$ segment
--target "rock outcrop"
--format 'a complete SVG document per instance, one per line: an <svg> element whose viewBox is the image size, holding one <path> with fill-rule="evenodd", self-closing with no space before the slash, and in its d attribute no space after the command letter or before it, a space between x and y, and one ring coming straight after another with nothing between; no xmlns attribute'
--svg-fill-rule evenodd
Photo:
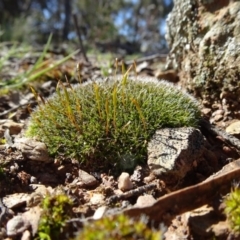
<svg viewBox="0 0 240 240"><path fill-rule="evenodd" d="M224 120L228 120L231 117L240 117L240 57L240 1L222 0L174 0L174 7L167 20L167 31L166 38L170 49L166 67L168 69L174 68L179 72L180 82L184 86L197 97L202 100L203 106L224 111Z"/></svg>

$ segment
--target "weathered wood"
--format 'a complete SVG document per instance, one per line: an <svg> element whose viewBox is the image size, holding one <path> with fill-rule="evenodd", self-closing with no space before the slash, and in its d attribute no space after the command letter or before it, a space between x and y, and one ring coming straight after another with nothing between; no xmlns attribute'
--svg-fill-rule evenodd
<svg viewBox="0 0 240 240"><path fill-rule="evenodd" d="M234 162L227 164L223 169L207 179L203 182L171 193L164 196L160 198L153 204L149 206L145 207L136 207L124 210L126 211L123 212L131 217L139 217L143 214L147 215L150 221L152 221L156 224L163 222L166 224L170 224L171 220L177 215L181 214L187 211L190 211L203 205L208 204L216 197L220 198L231 190L232 184L236 179L240 179L240 159Z"/></svg>

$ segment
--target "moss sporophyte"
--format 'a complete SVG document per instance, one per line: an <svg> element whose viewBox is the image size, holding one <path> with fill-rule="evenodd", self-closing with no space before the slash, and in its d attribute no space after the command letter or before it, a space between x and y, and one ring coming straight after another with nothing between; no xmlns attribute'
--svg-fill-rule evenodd
<svg viewBox="0 0 240 240"><path fill-rule="evenodd" d="M110 164L114 164L118 166L122 169L132 169L138 163L146 160L147 156L147 143L158 128L171 127L196 126L200 117L199 105L195 99L185 92L175 86L163 81L159 81L155 79L146 77L138 77L134 79L124 76L119 79L110 79L106 81L87 82L67 89L61 83L53 96L46 100L42 99L36 110L32 112L28 127L25 135L31 137L35 136L46 144L51 154L60 154L64 156L73 157L88 165L95 166ZM33 90L36 97L39 95Z"/></svg>

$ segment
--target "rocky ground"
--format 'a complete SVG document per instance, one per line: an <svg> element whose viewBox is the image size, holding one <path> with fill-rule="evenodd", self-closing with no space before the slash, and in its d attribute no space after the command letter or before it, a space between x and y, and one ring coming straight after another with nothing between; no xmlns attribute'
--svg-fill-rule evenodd
<svg viewBox="0 0 240 240"><path fill-rule="evenodd" d="M0 147L0 239L33 239L37 229L41 211L41 203L47 194L67 194L74 202L73 210L74 214L69 224L75 224L75 230L82 227L77 224L87 218L96 219L108 214L116 214L123 212L131 217L138 217L142 214L146 214L149 218L149 223L161 228L166 239L239 239L230 229L229 224L223 211L224 207L222 201L224 197L231 189L232 184L237 181L240 171L238 138L231 138L230 133L238 137L240 127L237 119L225 119L220 116L224 113L212 104L210 108L202 107L202 118L206 120L201 122L198 130L184 130L165 132L166 141L183 136L187 141L168 143L175 146L179 146L189 151L180 162L176 162L182 154L181 150L172 159L172 165L181 165L176 172L167 171L163 176L157 174L146 165L137 166L133 173L129 174L125 172L116 175L112 168L105 172L99 171L92 172L91 167L83 170L77 161L59 156L55 158L49 156L45 145L34 140L25 139L24 132L29 116L29 107L34 108L37 104L33 95L28 89L12 90L0 97L0 137L2 141ZM173 71L162 72L162 67L165 63L161 56L156 56L152 58L139 61L137 71L140 76L154 76L180 85L177 74ZM102 75L102 66L92 58L90 63L79 62L78 67L83 80L95 79ZM35 88L45 98L50 96L55 90L57 82L53 77L34 83ZM58 70L70 76L68 69L76 70L77 59L73 58ZM191 144L201 141L199 151L191 150ZM73 77L69 80L73 84L78 81Z"/></svg>

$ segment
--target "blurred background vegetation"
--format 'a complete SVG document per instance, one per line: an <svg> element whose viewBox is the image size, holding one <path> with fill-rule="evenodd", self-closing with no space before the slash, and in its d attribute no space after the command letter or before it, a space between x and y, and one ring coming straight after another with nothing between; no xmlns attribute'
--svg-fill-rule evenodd
<svg viewBox="0 0 240 240"><path fill-rule="evenodd" d="M167 45L164 37L165 31L165 22L167 14L170 12L173 6L172 0L119 0L115 1L107 0L0 0L0 42L7 41L15 41L35 45L46 43L50 33L54 33L52 42L57 45L64 44L78 44L77 28L72 15L76 14L78 25L84 45L88 49L98 49L103 52L110 52L121 51L125 54L141 53L148 54L163 52L167 52Z"/></svg>

